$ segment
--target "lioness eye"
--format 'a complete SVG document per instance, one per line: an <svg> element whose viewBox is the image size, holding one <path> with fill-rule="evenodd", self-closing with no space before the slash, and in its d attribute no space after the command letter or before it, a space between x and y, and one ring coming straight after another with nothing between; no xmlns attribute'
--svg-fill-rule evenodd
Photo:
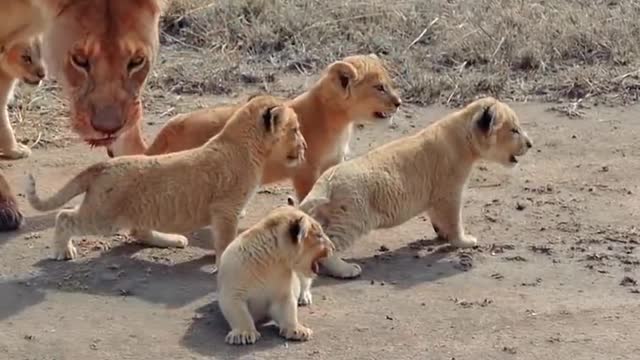
<svg viewBox="0 0 640 360"><path fill-rule="evenodd" d="M22 60L27 64L31 64L32 62L31 56L27 54L23 54L22 56Z"/></svg>
<svg viewBox="0 0 640 360"><path fill-rule="evenodd" d="M74 54L71 58L73 65L82 69L87 70L89 69L89 61L87 57L81 55Z"/></svg>
<svg viewBox="0 0 640 360"><path fill-rule="evenodd" d="M385 90L384 85L378 84L380 85L376 85L375 88L377 90L381 92L385 92Z"/></svg>
<svg viewBox="0 0 640 360"><path fill-rule="evenodd" d="M140 67L144 63L145 59L143 56L135 56L129 61L128 66L128 71L133 71Z"/></svg>

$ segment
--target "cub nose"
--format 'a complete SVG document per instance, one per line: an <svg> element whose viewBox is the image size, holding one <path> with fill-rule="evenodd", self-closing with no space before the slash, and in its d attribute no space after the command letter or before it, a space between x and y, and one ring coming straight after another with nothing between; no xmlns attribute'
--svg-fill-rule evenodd
<svg viewBox="0 0 640 360"><path fill-rule="evenodd" d="M45 71L42 69L38 69L36 73L37 77L41 79L44 79L46 74L45 75Z"/></svg>
<svg viewBox="0 0 640 360"><path fill-rule="evenodd" d="M531 140L527 139L526 141L526 145L528 148L532 148L533 145Z"/></svg>
<svg viewBox="0 0 640 360"><path fill-rule="evenodd" d="M394 100L394 104L396 107L397 108L401 106L402 102L403 101L399 98L395 98Z"/></svg>

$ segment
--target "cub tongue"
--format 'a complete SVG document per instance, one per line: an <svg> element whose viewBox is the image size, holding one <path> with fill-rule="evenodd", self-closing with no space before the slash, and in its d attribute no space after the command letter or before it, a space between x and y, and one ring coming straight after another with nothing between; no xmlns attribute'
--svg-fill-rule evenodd
<svg viewBox="0 0 640 360"><path fill-rule="evenodd" d="M318 274L320 269L319 264L317 261L314 261L311 266L311 269L314 274Z"/></svg>

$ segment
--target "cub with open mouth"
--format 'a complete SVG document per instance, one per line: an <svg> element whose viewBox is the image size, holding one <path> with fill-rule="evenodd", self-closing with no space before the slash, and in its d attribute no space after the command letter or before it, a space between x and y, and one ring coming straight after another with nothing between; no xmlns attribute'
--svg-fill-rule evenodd
<svg viewBox="0 0 640 360"><path fill-rule="evenodd" d="M475 163L482 160L498 163L508 167L514 167L518 157L526 154L533 145L515 113L508 105L493 98L488 97L477 100L437 121L415 134L402 137L379 147L363 155L334 166L322 174L307 196L298 207L318 220L335 245L338 252L345 250L356 241L375 229L391 228L402 224L423 212L427 213L437 234L455 247L473 247L478 240L465 232L462 219L462 195L470 173ZM336 254L320 261L328 274L340 278L352 278L361 274L360 265L346 262ZM303 294L308 293L308 283L303 286Z"/></svg>
<svg viewBox="0 0 640 360"><path fill-rule="evenodd" d="M300 295L302 278L314 278L318 274L320 260L332 254L334 247L318 222L308 215L294 207L286 205L277 207L261 220L234 239L221 256L218 266L218 295L220 308L231 329L224 340L230 344L246 345L255 343L261 336L256 327L256 322L260 323L273 320L278 324L280 335L287 339L304 341L309 340L313 331L299 323L297 313L298 299Z"/></svg>

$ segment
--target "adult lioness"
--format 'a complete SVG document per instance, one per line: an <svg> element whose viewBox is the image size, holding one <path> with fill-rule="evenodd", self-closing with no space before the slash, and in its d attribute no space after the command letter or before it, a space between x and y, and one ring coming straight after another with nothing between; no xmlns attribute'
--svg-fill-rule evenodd
<svg viewBox="0 0 640 360"><path fill-rule="evenodd" d="M319 223L307 214L291 206L279 206L232 241L220 259L218 277L218 292L219 306L231 329L224 340L231 344L252 344L261 337L254 323L275 320L283 337L294 340L309 340L313 331L299 323L297 313L297 302L300 295L300 277L316 277L319 267L318 260L332 254L333 245L323 231Z"/></svg>
<svg viewBox="0 0 640 360"><path fill-rule="evenodd" d="M142 105L140 99L143 87L159 47L158 30L159 18L165 4L165 0L12 0L3 2L0 14L0 45L9 40L22 39L44 31L43 53L49 75L59 80L64 94L71 106L71 124L74 131L91 146L105 146L110 156L142 153L146 146L141 134ZM21 223L14 220L22 217L16 204L11 188L5 179L1 179L0 194L0 231L14 229Z"/></svg>
<svg viewBox="0 0 640 360"><path fill-rule="evenodd" d="M291 178L298 198L303 199L319 175L328 168L342 161L347 151L354 121L374 119L389 119L401 104L401 100L394 89L390 77L381 60L375 54L350 56L330 64L316 83L307 91L288 102L298 115L302 132L308 144L307 158L304 165L296 168L285 168L277 161L270 161L265 168L262 184L267 184ZM200 145L220 130L236 107L241 106L237 104L200 110L173 118L161 130L145 153L153 155L193 148Z"/></svg>
<svg viewBox="0 0 640 360"><path fill-rule="evenodd" d="M322 224L326 233L333 241L338 252L344 250L372 230L397 226L423 212L427 212L438 235L447 239L453 245L459 247L470 247L477 244L476 238L465 233L461 215L463 189L474 163L482 159L512 167L532 146L532 142L520 125L517 116L509 106L489 96L476 101L436 122L414 135L406 136L381 146L360 157L339 164L322 174L308 195L299 205L300 209L310 214ZM335 255L321 262L329 274L341 278L357 277L361 272L360 266L345 262Z"/></svg>
<svg viewBox="0 0 640 360"><path fill-rule="evenodd" d="M59 81L71 108L71 124L74 131L90 146L106 146L110 155L115 156L142 153L146 147L140 130L143 108L141 102L142 90L155 59L159 44L158 33L158 22L165 3L161 0L40 0L50 24L44 34L44 46L43 51L50 75Z"/></svg>
<svg viewBox="0 0 640 360"><path fill-rule="evenodd" d="M137 155L119 157L91 166L77 175L55 194L45 200L38 197L35 190L35 182L32 176L27 191L27 197L31 205L39 211L51 210L59 207L77 195L86 194L79 208L59 211L56 220L54 255L59 260L75 258L77 254L71 240L74 235L109 235L121 229L134 229L134 237L146 244L164 247L185 247L188 238L177 234L191 231L210 225L214 234L215 249L218 259L228 244L236 235L239 214L258 187L265 162L275 152L288 155L295 151L297 157L282 156L281 161L292 167L304 161L304 140L299 131L296 113L280 101L270 96L261 96L253 99L236 111L222 131L200 147L176 153L154 156Z"/></svg>

